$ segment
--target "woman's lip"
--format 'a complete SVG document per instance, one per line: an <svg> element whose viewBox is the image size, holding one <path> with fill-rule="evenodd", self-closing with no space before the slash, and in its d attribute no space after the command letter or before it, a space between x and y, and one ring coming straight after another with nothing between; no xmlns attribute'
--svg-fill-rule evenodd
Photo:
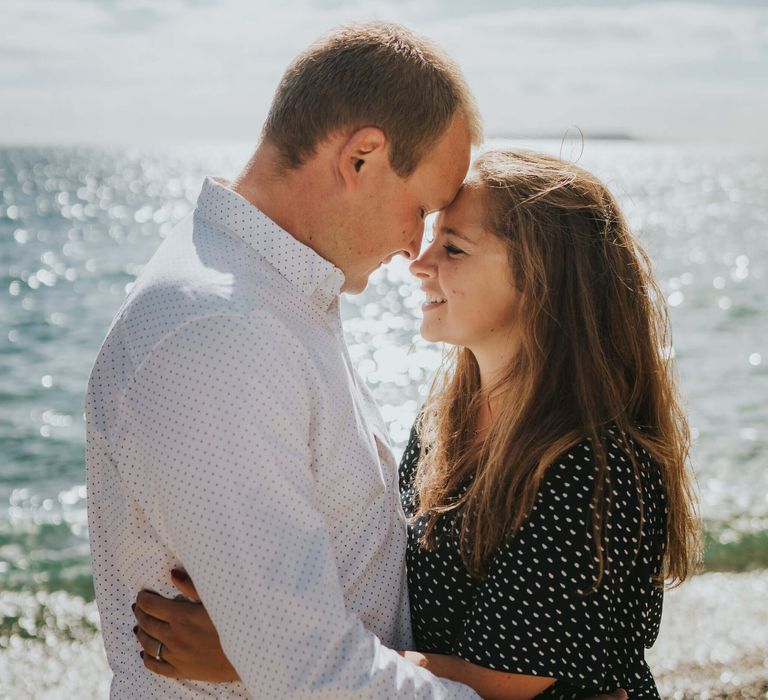
<svg viewBox="0 0 768 700"><path fill-rule="evenodd" d="M423 311L431 310L446 304L448 302L424 302L421 307Z"/></svg>

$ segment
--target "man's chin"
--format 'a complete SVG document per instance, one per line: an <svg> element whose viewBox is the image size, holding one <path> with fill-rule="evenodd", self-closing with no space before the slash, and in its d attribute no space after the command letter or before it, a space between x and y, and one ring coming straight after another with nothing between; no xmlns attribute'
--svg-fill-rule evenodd
<svg viewBox="0 0 768 700"><path fill-rule="evenodd" d="M360 279L348 280L342 288L342 291L347 294L355 295L360 294L366 289L369 280L369 276Z"/></svg>

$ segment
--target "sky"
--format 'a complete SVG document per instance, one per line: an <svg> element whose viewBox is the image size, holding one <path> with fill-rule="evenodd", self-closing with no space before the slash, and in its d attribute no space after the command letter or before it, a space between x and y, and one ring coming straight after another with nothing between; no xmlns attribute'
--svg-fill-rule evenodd
<svg viewBox="0 0 768 700"><path fill-rule="evenodd" d="M235 141L255 142L275 87L287 63L319 34L344 21L373 18L400 21L432 37L458 60L478 100L489 136L561 136L576 126L588 137L623 135L652 140L768 144L768 0L718 2L490 0L444 0L357 2L350 0L283 0L279 3L252 0L3 0L0 16L0 144L142 144Z"/></svg>

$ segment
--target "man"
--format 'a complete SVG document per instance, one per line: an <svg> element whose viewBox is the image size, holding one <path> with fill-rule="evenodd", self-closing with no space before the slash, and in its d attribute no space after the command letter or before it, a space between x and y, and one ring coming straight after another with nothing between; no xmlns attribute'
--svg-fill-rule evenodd
<svg viewBox="0 0 768 700"><path fill-rule="evenodd" d="M373 23L341 27L303 52L288 69L276 93L258 149L234 183L206 180L194 213L165 240L140 277L113 322L90 376L86 404L89 521L97 599L113 680L111 697L399 698L476 697L468 687L437 678L391 650L412 648L404 567L405 535L394 462L382 420L373 400L353 368L343 340L338 294L362 292L371 273L398 253L414 259L420 250L424 215L451 202L468 170L470 146L481 138L478 114L460 71L448 57L428 41L395 24ZM132 629L131 602L143 587L171 597L175 592L168 572L183 566L195 583L242 683L214 684L172 680L145 670ZM158 664L174 651L157 647Z"/></svg>

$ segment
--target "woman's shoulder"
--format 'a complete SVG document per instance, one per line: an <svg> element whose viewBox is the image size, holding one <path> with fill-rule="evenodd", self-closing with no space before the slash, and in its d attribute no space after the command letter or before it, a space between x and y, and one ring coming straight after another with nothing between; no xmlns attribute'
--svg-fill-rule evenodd
<svg viewBox="0 0 768 700"><path fill-rule="evenodd" d="M616 425L608 425L602 430L597 445L591 437L584 437L558 455L549 466L542 480L538 500L554 510L579 510L585 513L591 512L594 506L593 501L598 492L602 492L609 501L617 503L625 516L641 508L641 504L649 500L658 501L663 500L663 493L660 470L647 451Z"/></svg>
<svg viewBox="0 0 768 700"><path fill-rule="evenodd" d="M600 432L597 445L592 437L584 437L558 455L551 466L561 471L568 471L573 479L591 481L595 479L601 465L604 464L609 475L618 479L639 473L655 474L658 470L653 460L646 450L627 433L613 423L604 427Z"/></svg>

